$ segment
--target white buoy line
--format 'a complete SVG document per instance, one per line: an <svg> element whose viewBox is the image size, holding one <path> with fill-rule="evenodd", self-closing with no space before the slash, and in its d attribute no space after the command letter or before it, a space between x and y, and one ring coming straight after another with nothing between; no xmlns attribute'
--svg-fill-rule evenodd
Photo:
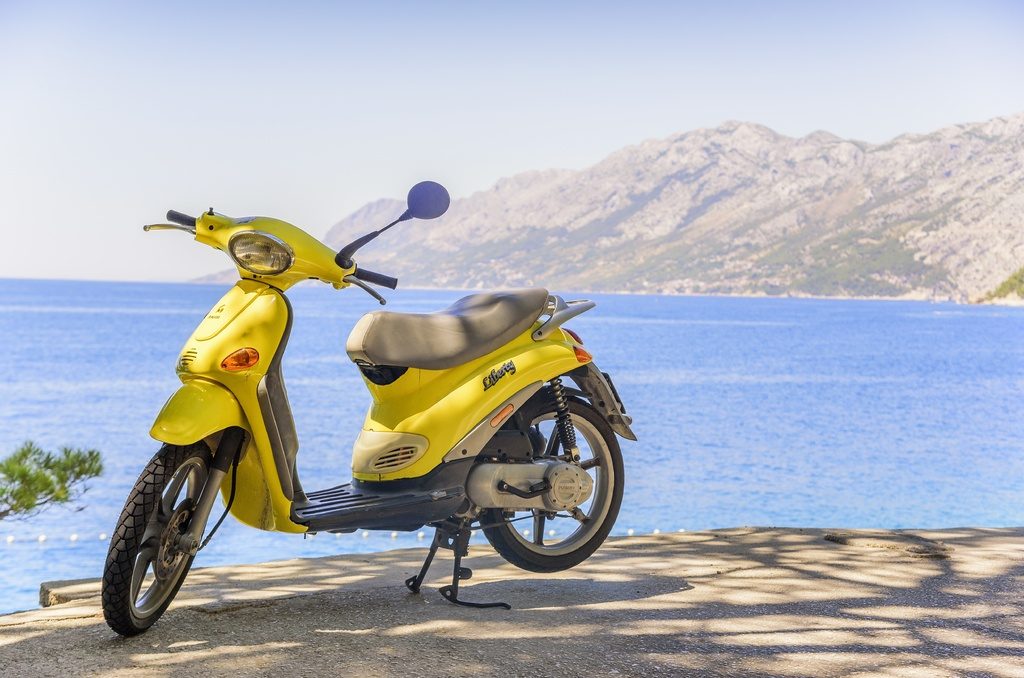
<svg viewBox="0 0 1024 678"><path fill-rule="evenodd" d="M17 537L12 534L7 534L0 543L9 545L21 542L35 542L40 544L59 539L46 534L40 534L33 537ZM76 532L69 535L63 539L73 543L87 538ZM426 531L419 531L415 533L415 538L420 541L426 539L428 535ZM398 539L402 533L393 530L388 536L393 540ZM107 533L99 533L96 538L100 541L105 541L109 538ZM372 533L366 529L360 532L362 538L366 539L370 537ZM554 529L550 529L545 533L549 537L555 537L559 533ZM634 536L638 533L632 527L625 531L627 536ZM657 535L662 534L662 529L654 528L648 534ZM521 529L522 536L528 538L531 533L530 529ZM685 528L681 528L676 531L682 533L688 532ZM305 535L310 538L315 537L315 532ZM333 533L336 538L342 537L342 533ZM472 534L477 537L477 530Z"/></svg>
<svg viewBox="0 0 1024 678"><path fill-rule="evenodd" d="M18 537L10 534L3 538L2 543L10 545L19 542L31 542L44 543L51 540L51 536L43 533L33 537ZM66 537L66 541L75 542L79 542L82 538L78 533L73 533ZM97 538L101 541L107 540L108 536L106 533L99 533Z"/></svg>

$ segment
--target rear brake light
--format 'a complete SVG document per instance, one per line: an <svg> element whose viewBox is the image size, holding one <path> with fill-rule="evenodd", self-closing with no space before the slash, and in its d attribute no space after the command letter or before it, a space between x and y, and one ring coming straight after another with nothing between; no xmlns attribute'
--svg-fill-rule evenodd
<svg viewBox="0 0 1024 678"><path fill-rule="evenodd" d="M582 340L578 334L571 330L563 327L561 329L579 344L583 344Z"/></svg>

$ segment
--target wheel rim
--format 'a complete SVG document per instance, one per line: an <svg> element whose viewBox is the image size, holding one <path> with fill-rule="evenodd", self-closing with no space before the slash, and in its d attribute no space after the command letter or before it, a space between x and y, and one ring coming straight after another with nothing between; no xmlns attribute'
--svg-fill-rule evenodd
<svg viewBox="0 0 1024 678"><path fill-rule="evenodd" d="M144 532L132 571L130 594L132 613L137 618L145 617L158 610L175 590L190 561L188 554L177 550L175 546L176 538L187 525L191 512L191 507L195 506L206 480L207 472L205 462L200 457L191 457L183 462L175 472L165 488Z"/></svg>
<svg viewBox="0 0 1024 678"><path fill-rule="evenodd" d="M536 510L521 513L533 513L533 521L525 520L506 526L514 539L527 549L544 556L558 556L573 552L588 542L601 528L611 507L616 479L611 452L599 430L589 421L577 415L570 415L572 423L577 432L577 444L580 454L580 464L588 473L593 481L593 490L589 498L577 507L578 515L585 517L585 522L561 512L554 513ZM532 425L539 426L551 452L553 442L552 437L558 438L553 413L546 413L533 420ZM529 538L523 535L520 529L529 529ZM546 431L545 422L550 422L550 431ZM530 527L517 529L517 525L524 524ZM554 535L548 534L552 530L556 531ZM511 518L520 517L518 513Z"/></svg>

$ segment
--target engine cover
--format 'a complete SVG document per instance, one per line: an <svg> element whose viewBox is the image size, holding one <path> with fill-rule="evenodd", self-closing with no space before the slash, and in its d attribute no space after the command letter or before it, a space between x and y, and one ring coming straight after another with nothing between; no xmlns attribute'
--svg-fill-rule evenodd
<svg viewBox="0 0 1024 678"><path fill-rule="evenodd" d="M535 509L554 511L571 509L586 501L593 491L593 481L587 473L576 465L557 460L539 460L527 463L484 463L476 465L470 472L466 485L467 495L473 503L480 507L522 510ZM499 484L503 482L524 492L546 480L550 488L535 497L524 498L498 489Z"/></svg>

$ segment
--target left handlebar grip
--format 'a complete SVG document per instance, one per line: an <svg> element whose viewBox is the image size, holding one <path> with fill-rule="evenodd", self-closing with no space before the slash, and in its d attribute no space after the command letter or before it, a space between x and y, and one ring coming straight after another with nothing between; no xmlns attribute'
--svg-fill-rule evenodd
<svg viewBox="0 0 1024 678"><path fill-rule="evenodd" d="M384 274L378 273L358 267L352 275L356 278L363 281L396 290L398 282L397 278L392 277Z"/></svg>
<svg viewBox="0 0 1024 678"><path fill-rule="evenodd" d="M174 210L169 210L166 215L167 220L181 225L196 228L197 224L197 219Z"/></svg>

